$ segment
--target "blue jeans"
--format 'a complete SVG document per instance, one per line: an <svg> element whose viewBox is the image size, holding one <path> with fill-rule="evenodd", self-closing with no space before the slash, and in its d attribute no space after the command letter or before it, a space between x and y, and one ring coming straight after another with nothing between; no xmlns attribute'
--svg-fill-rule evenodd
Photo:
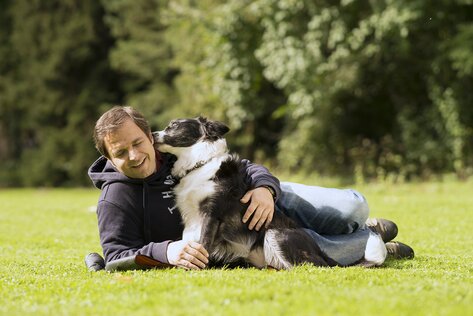
<svg viewBox="0 0 473 316"><path fill-rule="evenodd" d="M364 258L366 245L371 231L364 226L369 214L369 208L366 200L362 194L352 189L333 189L287 182L281 182L282 193L275 206L276 212L281 212L294 220L305 229L308 234L312 237L326 254L342 266L352 265Z"/></svg>

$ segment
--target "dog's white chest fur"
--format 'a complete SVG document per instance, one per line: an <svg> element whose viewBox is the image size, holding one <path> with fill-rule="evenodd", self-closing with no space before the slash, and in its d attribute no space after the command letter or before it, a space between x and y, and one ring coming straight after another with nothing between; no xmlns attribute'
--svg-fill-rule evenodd
<svg viewBox="0 0 473 316"><path fill-rule="evenodd" d="M221 157L215 158L196 170L192 171L181 179L180 183L175 188L176 204L180 211L184 224L183 240L200 241L203 219L203 214L200 210L200 206L201 202L210 197L215 193L215 183L212 179L227 155L222 155Z"/></svg>

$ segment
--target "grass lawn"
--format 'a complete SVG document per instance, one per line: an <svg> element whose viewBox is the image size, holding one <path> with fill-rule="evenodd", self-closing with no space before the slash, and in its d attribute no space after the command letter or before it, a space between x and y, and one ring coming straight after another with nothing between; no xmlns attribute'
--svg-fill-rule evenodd
<svg viewBox="0 0 473 316"><path fill-rule="evenodd" d="M100 192L94 189L68 189L0 190L0 315L40 314L47 315L325 315L473 315L473 233L473 182L460 182L389 185L385 184L367 185L356 187L368 198L373 216L393 219L400 228L398 239L412 245L416 252L415 260L398 261L388 260L382 268L366 269L356 267L344 268L319 268L305 266L286 271L248 269L189 271L174 269L125 272L127 273L88 272L82 260L88 252L100 251L94 206Z"/></svg>

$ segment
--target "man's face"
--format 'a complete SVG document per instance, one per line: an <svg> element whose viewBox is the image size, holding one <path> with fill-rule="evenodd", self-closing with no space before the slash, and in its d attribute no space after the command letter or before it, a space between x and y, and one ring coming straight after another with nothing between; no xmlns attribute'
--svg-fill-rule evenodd
<svg viewBox="0 0 473 316"><path fill-rule="evenodd" d="M147 135L129 118L116 130L105 137L105 146L113 164L120 172L131 178L145 178L156 172L156 160L155 151L153 145L153 139L151 135Z"/></svg>

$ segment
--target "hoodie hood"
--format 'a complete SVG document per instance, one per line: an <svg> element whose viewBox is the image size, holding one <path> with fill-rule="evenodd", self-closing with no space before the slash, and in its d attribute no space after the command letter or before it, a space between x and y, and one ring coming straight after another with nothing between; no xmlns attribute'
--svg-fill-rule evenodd
<svg viewBox="0 0 473 316"><path fill-rule="evenodd" d="M136 179L128 177L117 170L109 160L103 156L99 157L90 167L88 171L88 174L93 183L96 188L101 189L106 185L115 182L120 182L138 184L148 183L159 178L163 170L160 169L167 169L166 167L170 165L175 161L175 157L169 154L159 153L162 159L161 168L155 173L146 178L142 179Z"/></svg>
<svg viewBox="0 0 473 316"><path fill-rule="evenodd" d="M102 247L107 261L123 258L135 254L142 254L167 263L167 246L170 241L182 238L182 220L180 214L176 209L173 192L173 188L176 183L170 172L176 156L159 153L158 168L157 172L144 179L138 179L130 178L119 172L107 158L101 156L89 167L88 174L93 183L101 192L97 206L97 216Z"/></svg>
<svg viewBox="0 0 473 316"><path fill-rule="evenodd" d="M107 183L116 182L127 182L128 178L131 181L136 180L127 177L116 170L114 166L112 165L110 161L103 156L99 157L91 166L88 171L88 174L94 185L96 187L101 190L103 184Z"/></svg>

